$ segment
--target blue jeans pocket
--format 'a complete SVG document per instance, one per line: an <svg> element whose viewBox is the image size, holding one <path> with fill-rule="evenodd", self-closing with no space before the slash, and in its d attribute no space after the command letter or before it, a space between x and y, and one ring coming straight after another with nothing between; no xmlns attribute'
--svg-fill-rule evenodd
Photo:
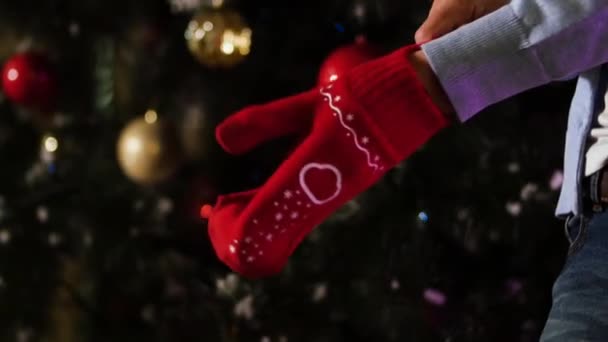
<svg viewBox="0 0 608 342"><path fill-rule="evenodd" d="M568 218L565 222L565 234L568 240L569 244L568 256L572 256L574 254L579 251L584 244L586 240L588 232L588 227L589 221L586 217L582 216L573 216Z"/></svg>

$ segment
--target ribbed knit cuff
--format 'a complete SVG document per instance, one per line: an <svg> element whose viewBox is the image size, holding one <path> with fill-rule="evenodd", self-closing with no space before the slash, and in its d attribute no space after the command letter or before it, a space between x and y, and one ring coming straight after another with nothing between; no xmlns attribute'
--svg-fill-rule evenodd
<svg viewBox="0 0 608 342"><path fill-rule="evenodd" d="M461 121L466 121L485 108L514 95L551 81L547 75L535 49L529 46L526 29L509 4L498 10L428 43L422 44L422 49Z"/></svg>
<svg viewBox="0 0 608 342"><path fill-rule="evenodd" d="M395 159L401 159L413 152L412 146L421 144L448 124L449 120L433 102L407 58L412 53L420 49L419 45L411 45L400 49L386 56L359 66L351 71L345 78L351 94L357 103L362 106L372 129L377 130L376 134L384 138L390 152Z"/></svg>

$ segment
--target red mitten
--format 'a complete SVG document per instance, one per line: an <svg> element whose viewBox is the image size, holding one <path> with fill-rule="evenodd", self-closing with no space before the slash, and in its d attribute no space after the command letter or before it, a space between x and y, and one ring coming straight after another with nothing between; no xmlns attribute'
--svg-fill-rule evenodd
<svg viewBox="0 0 608 342"><path fill-rule="evenodd" d="M228 153L239 154L250 150L259 144L288 134L307 133L305 137L262 187L249 191L221 196L209 216L209 234L218 257L236 272L252 278L270 275L280 271L293 251L307 234L344 204L374 184L390 169L414 152L432 136L448 124L448 120L432 102L406 57L420 47L413 45L401 49L389 55L358 66L335 82L324 87L264 105L249 107L225 120L216 130L217 140Z"/></svg>

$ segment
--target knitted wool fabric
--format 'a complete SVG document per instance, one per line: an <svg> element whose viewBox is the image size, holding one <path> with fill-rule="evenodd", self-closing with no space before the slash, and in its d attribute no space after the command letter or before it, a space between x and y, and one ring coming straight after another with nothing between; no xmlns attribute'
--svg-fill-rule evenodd
<svg viewBox="0 0 608 342"><path fill-rule="evenodd" d="M263 105L251 106L229 117L217 127L216 136L221 146L228 152L234 154L245 153L258 145L286 135L298 134L304 137L292 152L261 187L248 191L221 196L210 213L208 228L212 244L218 257L233 270L246 277L255 278L275 274L281 271L290 256L307 234L344 204L374 184L390 169L412 154L431 137L448 125L449 121L433 103L408 60L408 55L419 48L417 44L400 49L384 57L362 64L328 85Z"/></svg>

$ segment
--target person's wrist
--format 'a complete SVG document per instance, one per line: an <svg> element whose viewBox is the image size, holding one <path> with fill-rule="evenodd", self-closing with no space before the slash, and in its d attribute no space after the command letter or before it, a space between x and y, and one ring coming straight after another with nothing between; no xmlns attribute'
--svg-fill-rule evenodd
<svg viewBox="0 0 608 342"><path fill-rule="evenodd" d="M422 50L418 50L408 56L409 60L417 75L421 83L422 83L430 97L438 108L446 115L451 117L454 115L455 111L448 97L440 83L439 80L430 66L426 56Z"/></svg>

